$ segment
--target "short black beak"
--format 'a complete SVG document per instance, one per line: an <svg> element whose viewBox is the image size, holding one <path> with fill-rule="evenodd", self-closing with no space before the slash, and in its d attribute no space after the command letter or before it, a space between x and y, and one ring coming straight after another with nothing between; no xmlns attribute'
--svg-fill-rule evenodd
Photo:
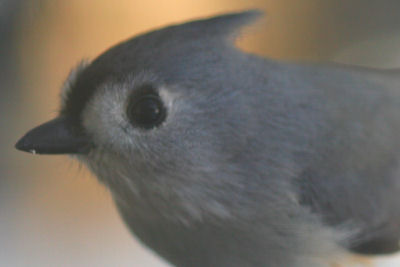
<svg viewBox="0 0 400 267"><path fill-rule="evenodd" d="M16 143L15 147L19 150L36 154L81 154L87 152L89 149L89 143L88 138L82 134L79 134L70 127L66 119L62 117L58 117L31 130Z"/></svg>

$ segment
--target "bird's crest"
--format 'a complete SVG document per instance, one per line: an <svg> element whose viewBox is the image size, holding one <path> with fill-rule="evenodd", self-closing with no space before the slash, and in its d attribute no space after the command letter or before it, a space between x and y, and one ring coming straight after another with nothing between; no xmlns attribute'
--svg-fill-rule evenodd
<svg viewBox="0 0 400 267"><path fill-rule="evenodd" d="M259 10L249 10L244 12L224 14L219 16L212 16L214 17L194 21L176 26L176 27L194 35L206 36L211 37L217 37L228 38L235 37L239 30L241 28L253 22L262 16L263 12Z"/></svg>
<svg viewBox="0 0 400 267"><path fill-rule="evenodd" d="M189 51L197 51L200 47L206 51L208 46L212 47L215 43L213 40L218 42L235 38L240 28L256 19L263 13L258 10L250 10L245 12L225 14L218 16L171 26L143 34L125 41L111 48L101 55L91 63L79 68L78 75L72 75L68 80L68 85L64 91L63 96L63 105L61 113L69 118L75 125L80 125L81 113L85 105L90 99L97 87L104 81L113 75L123 75L129 72L133 72L139 68L146 68L150 62L156 62L155 66L160 66L161 62L172 55L179 53L183 54L184 49L189 47Z"/></svg>

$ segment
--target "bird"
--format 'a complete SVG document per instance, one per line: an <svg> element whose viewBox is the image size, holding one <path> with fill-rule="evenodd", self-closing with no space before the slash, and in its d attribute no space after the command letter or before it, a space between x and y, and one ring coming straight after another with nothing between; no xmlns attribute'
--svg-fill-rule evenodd
<svg viewBox="0 0 400 267"><path fill-rule="evenodd" d="M93 60L80 63L70 74L62 89L60 111L56 118L31 130L17 142L16 149L37 154L67 154L87 166L103 185L107 187L124 222L136 238L174 266L262 266L275 267L336 266L353 257L370 258L377 255L396 253L400 248L400 69L378 69L334 63L280 61L245 52L234 44L243 29L264 15L259 10L248 10L199 19L154 30L124 41L112 47Z"/></svg>

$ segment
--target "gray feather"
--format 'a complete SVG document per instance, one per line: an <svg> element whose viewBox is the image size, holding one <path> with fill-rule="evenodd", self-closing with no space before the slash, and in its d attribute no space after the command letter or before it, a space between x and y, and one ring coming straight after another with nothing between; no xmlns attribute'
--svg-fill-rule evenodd
<svg viewBox="0 0 400 267"><path fill-rule="evenodd" d="M400 151L400 113L399 70L385 71L338 65L299 64L273 61L244 53L227 41L242 26L258 16L258 12L250 11L176 25L148 33L126 41L110 49L84 68L72 81L64 97L61 115L92 140L93 147L89 153L78 156L109 189L123 218L134 234L148 246L177 266L319 266L320 261L338 259L350 249L365 253L379 253L398 250L392 243L399 239L400 207L399 161ZM167 109L166 120L156 127L146 130L135 127L129 120L127 110L131 99L141 87L151 84Z"/></svg>
<svg viewBox="0 0 400 267"><path fill-rule="evenodd" d="M336 79L336 83L332 84L331 79L335 69L328 69L329 76L322 75L323 79L318 79L318 86L328 93L323 100L326 105L322 111L325 115L323 132L318 134L319 138L315 140L316 146L309 165L303 172L298 179L300 186L303 204L311 206L313 211L321 215L324 221L331 225L336 225L346 224L353 227L357 233L348 245L357 252L370 254L395 252L399 249L400 229L400 209L399 205L400 181L399 163L400 157L400 140L398 136L400 129L400 74L397 70L390 70L386 71L357 68L345 68Z"/></svg>

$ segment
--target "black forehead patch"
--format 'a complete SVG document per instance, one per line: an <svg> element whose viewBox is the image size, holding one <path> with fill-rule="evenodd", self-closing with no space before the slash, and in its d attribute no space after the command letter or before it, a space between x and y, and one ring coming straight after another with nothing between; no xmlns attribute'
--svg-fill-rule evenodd
<svg viewBox="0 0 400 267"><path fill-rule="evenodd" d="M141 35L121 43L111 48L97 58L93 62L80 72L66 93L61 113L72 125L79 130L83 130L81 119L82 113L86 105L90 100L97 89L107 80L118 81L128 74L133 74L145 70L152 70L159 74L164 71L165 76L171 76L178 71L172 72L170 67L177 64L179 58L188 65L188 58L192 59L195 53L198 57L205 58L207 52L215 48L216 44L223 43L230 37L236 33L238 28L249 23L258 17L262 13L253 9L245 12L228 14L201 20L194 21L179 25L175 25ZM163 77L165 80L169 77Z"/></svg>
<svg viewBox="0 0 400 267"><path fill-rule="evenodd" d="M65 96L63 106L59 114L66 117L69 123L77 129L81 129L81 114L88 101L89 101L96 90L113 72L108 69L107 64L94 64L94 62L79 72L79 74L70 86L67 91Z"/></svg>

